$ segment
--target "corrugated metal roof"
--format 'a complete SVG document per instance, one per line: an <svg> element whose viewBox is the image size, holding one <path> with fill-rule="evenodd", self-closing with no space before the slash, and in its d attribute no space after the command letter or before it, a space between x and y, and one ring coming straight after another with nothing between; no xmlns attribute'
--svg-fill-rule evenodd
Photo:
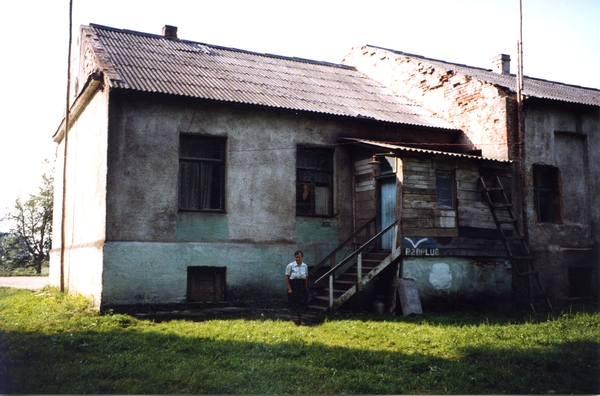
<svg viewBox="0 0 600 396"><path fill-rule="evenodd" d="M505 160L472 155L448 152L415 148L397 145L386 142L368 140L351 138L344 138L344 140L375 147L389 150L396 153L400 152L404 152L422 154L440 155L468 159L483 161L488 161L504 163L512 163L513 161L509 160Z"/></svg>
<svg viewBox="0 0 600 396"><path fill-rule="evenodd" d="M111 78L111 86L117 88L263 106L369 119L396 123L456 130L452 125L349 66L262 54L183 40L170 40L162 36L111 28L92 24L87 28L99 42L110 64L106 66L114 70L120 78Z"/></svg>
<svg viewBox="0 0 600 396"><path fill-rule="evenodd" d="M524 76L523 83L523 95L536 98L556 100L595 106L600 106L600 90L555 82ZM369 45L368 47L392 52L399 55L415 59L447 70L451 70L499 86L506 88L516 93L516 74L507 75L498 73L491 70L437 60L428 58L421 56Z"/></svg>

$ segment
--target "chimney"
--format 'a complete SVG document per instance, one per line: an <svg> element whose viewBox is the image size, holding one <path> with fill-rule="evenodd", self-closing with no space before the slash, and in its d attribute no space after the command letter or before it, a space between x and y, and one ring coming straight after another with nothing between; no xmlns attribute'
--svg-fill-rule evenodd
<svg viewBox="0 0 600 396"><path fill-rule="evenodd" d="M502 54L495 56L492 61L493 65L492 70L497 73L502 74L506 74L506 75L510 74L510 56L505 54Z"/></svg>
<svg viewBox="0 0 600 396"><path fill-rule="evenodd" d="M177 40L177 32L178 28L175 26L165 25L162 30L162 34L164 38L172 40Z"/></svg>

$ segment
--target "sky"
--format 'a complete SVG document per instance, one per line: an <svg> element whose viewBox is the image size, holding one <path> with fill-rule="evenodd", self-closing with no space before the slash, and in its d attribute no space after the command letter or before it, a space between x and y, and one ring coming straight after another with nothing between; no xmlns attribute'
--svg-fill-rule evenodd
<svg viewBox="0 0 600 396"><path fill-rule="evenodd" d="M511 55L511 74L516 72L519 31L519 0L304 0L300 1L264 0L73 0L73 41L77 39L80 25L92 23L123 29L160 34L164 25L177 25L180 39L265 53L339 63L353 46L373 45L436 59L490 69L492 58L501 53ZM0 75L3 79L0 112L2 127L0 133L0 219L19 195L24 201L40 184L43 159L55 160L55 145L52 140L64 114L66 89L69 30L69 0L12 0L0 4L0 20L2 24ZM522 0L523 18L523 69L526 76L600 89L600 0ZM7 231L8 223L0 223L0 231Z"/></svg>

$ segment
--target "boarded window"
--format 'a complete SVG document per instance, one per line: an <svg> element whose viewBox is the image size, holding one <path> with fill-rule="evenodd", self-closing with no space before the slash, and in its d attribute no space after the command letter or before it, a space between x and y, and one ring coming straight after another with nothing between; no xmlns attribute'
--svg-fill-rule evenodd
<svg viewBox="0 0 600 396"><path fill-rule="evenodd" d="M180 142L179 187L179 209L189 211L212 210L224 210L224 176L225 154L225 139L211 138L193 135L181 135Z"/></svg>
<svg viewBox="0 0 600 396"><path fill-rule="evenodd" d="M188 301L196 302L203 301L211 301L215 302L220 301L225 301L226 279L225 280L226 268L222 267L188 267L188 287L187 289Z"/></svg>
<svg viewBox="0 0 600 396"><path fill-rule="evenodd" d="M536 210L538 223L558 223L562 221L559 190L559 173L557 168L551 166L541 165L533 165L533 172L534 196L534 205Z"/></svg>
<svg viewBox="0 0 600 396"><path fill-rule="evenodd" d="M329 150L323 149L299 148L297 151L297 183L296 206L298 215L323 215L328 216L332 215L333 209L333 153Z"/></svg>
<svg viewBox="0 0 600 396"><path fill-rule="evenodd" d="M454 176L452 172L441 172L439 170L436 174L436 181L437 199L438 207L441 208L451 209L454 208Z"/></svg>

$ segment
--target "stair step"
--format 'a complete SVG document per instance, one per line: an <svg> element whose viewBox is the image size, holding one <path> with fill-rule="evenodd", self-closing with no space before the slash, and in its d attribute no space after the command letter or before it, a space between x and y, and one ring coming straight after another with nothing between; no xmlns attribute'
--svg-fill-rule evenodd
<svg viewBox="0 0 600 396"><path fill-rule="evenodd" d="M337 283L344 284L353 285L357 283L356 281L351 281L336 279L335 281L334 279L334 284Z"/></svg>

